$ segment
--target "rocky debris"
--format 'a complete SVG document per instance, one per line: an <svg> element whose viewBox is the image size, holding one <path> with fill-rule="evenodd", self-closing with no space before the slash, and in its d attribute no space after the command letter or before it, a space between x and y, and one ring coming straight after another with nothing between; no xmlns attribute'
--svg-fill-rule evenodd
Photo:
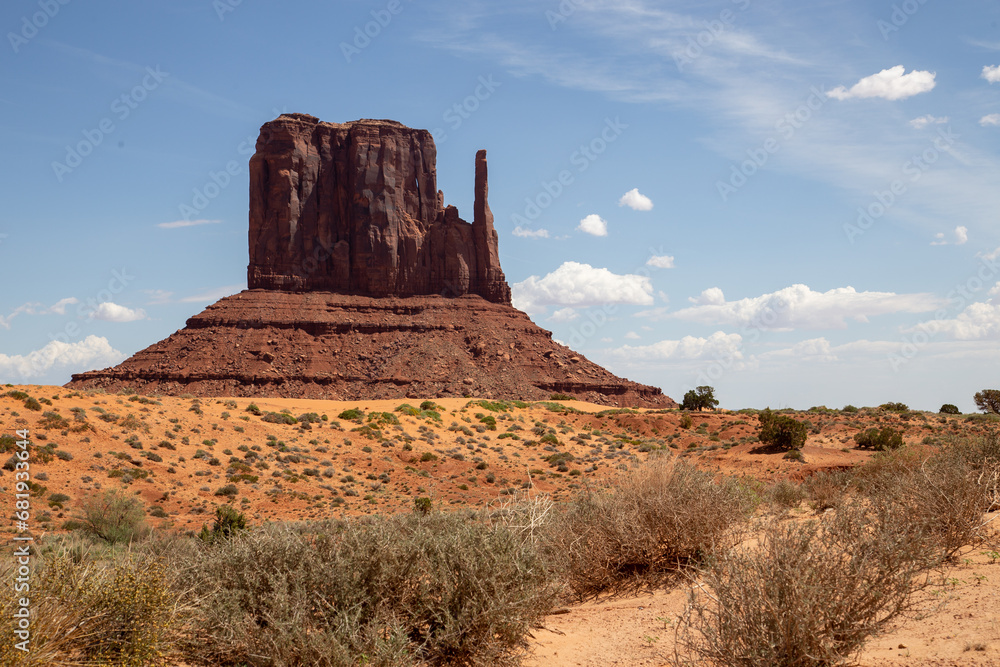
<svg viewBox="0 0 1000 667"><path fill-rule="evenodd" d="M535 325L526 314L509 306L489 302L475 294L454 298L436 296L401 298L376 298L320 292L299 293L249 290L222 299L188 321L184 329L140 352L114 368L74 375L69 387L174 395L184 393L207 396L283 396L337 400L463 396L541 400L558 393L601 404L620 406L676 407L660 389L624 380L552 340L551 333Z"/></svg>
<svg viewBox="0 0 1000 667"><path fill-rule="evenodd" d="M301 292L318 290L378 297L442 294L449 297L475 293L492 302L510 304L510 289L500 268L497 237L488 203L486 150L476 154L474 219L471 224L461 219L455 206L446 206L436 181L436 148L430 133L387 120L362 120L340 124L323 122L304 114L285 114L263 126L250 165L250 205L248 287Z"/></svg>

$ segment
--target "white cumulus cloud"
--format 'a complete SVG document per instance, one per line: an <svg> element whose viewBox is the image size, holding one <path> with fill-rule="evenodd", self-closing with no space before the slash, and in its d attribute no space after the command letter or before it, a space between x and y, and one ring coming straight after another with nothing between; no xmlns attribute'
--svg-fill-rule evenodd
<svg viewBox="0 0 1000 667"><path fill-rule="evenodd" d="M984 66L981 75L985 79L989 82L994 83L1000 82L1000 65L993 66Z"/></svg>
<svg viewBox="0 0 1000 667"><path fill-rule="evenodd" d="M576 319L579 317L579 313L572 307L566 307L555 311L547 320L558 323L568 322Z"/></svg>
<svg viewBox="0 0 1000 667"><path fill-rule="evenodd" d="M619 304L652 305L654 301L652 284L648 277L631 274L615 274L605 268L597 268L582 263L567 261L554 271L542 277L532 276L512 286L514 306L530 314L543 313L548 306L571 307L583 307L604 304Z"/></svg>
<svg viewBox="0 0 1000 667"><path fill-rule="evenodd" d="M757 357L762 361L778 360L803 361L834 362L839 360L831 344L825 337L801 341L788 348L766 352Z"/></svg>
<svg viewBox="0 0 1000 667"><path fill-rule="evenodd" d="M943 333L956 340L972 340L995 339L1000 338L1000 304L976 302L969 305L953 319L930 320L905 330L904 333L914 333L920 331L932 334ZM990 290L990 295L994 294L995 287Z"/></svg>
<svg viewBox="0 0 1000 667"><path fill-rule="evenodd" d="M685 336L679 340L665 340L645 346L635 346L625 345L611 351L614 356L633 362L678 361L694 361L708 359L743 359L742 349L742 337L738 334L728 334L718 331L708 337Z"/></svg>
<svg viewBox="0 0 1000 667"><path fill-rule="evenodd" d="M110 302L101 302L93 312L91 316L95 319L112 322L128 322L146 319L146 314L144 310L140 309L133 309Z"/></svg>
<svg viewBox="0 0 1000 667"><path fill-rule="evenodd" d="M705 290L697 297L689 297L689 301L698 305L720 305L725 304L725 297L723 291L717 287L713 287Z"/></svg>
<svg viewBox="0 0 1000 667"><path fill-rule="evenodd" d="M840 100L856 98L880 98L888 100L899 100L932 90L936 84L935 80L936 74L928 71L912 71L906 75L904 65L898 65L861 79L848 90L842 85L827 92L828 97Z"/></svg>
<svg viewBox="0 0 1000 667"><path fill-rule="evenodd" d="M646 265L656 268L666 269L675 268L674 257L669 255L659 256L654 255L647 260Z"/></svg>
<svg viewBox="0 0 1000 667"><path fill-rule="evenodd" d="M712 325L734 325L766 330L821 329L846 329L848 320L867 322L868 317L893 313L916 313L927 312L943 305L944 300L927 293L899 294L888 292L858 292L852 287L837 288L824 292L817 292L802 284L796 284L769 294L727 302L719 288L706 289L697 299L691 299L696 305L674 312L674 318Z"/></svg>
<svg viewBox="0 0 1000 667"><path fill-rule="evenodd" d="M967 227L960 225L954 229L954 240L952 241L947 240L944 233L939 233L935 234L935 240L930 245L948 245L952 244L957 245L964 245L968 240L968 232Z"/></svg>
<svg viewBox="0 0 1000 667"><path fill-rule="evenodd" d="M548 230L544 229L533 230L524 228L520 226L516 226L512 232L515 236L523 238L531 238L535 239L542 238L549 238L550 236Z"/></svg>
<svg viewBox="0 0 1000 667"><path fill-rule="evenodd" d="M653 203L650 198L640 193L636 187L623 195L618 202L618 206L628 206L634 210L645 211L650 211L653 207Z"/></svg>
<svg viewBox="0 0 1000 667"><path fill-rule="evenodd" d="M1000 113L995 113L984 116L980 119L979 124L984 127L991 126L1000 126Z"/></svg>
<svg viewBox="0 0 1000 667"><path fill-rule="evenodd" d="M590 214L583 218L578 225L577 229L591 235L600 237L607 236L607 222L596 214Z"/></svg>
<svg viewBox="0 0 1000 667"><path fill-rule="evenodd" d="M91 335L76 343L67 343L60 341L52 341L40 349L24 355L7 355L0 353L0 382L22 383L44 377L50 373L62 372L66 374L65 381L69 379L68 374L110 366L120 362L125 358L122 353L111 346L106 338Z"/></svg>
<svg viewBox="0 0 1000 667"><path fill-rule="evenodd" d="M936 117L930 114L915 118L909 121L910 126L916 129L922 129L933 124L944 124L949 121L949 117Z"/></svg>

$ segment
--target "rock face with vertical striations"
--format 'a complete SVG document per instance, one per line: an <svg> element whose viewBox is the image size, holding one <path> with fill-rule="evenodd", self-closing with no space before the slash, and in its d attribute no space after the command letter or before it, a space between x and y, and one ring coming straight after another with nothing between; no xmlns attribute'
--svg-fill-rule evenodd
<svg viewBox="0 0 1000 667"><path fill-rule="evenodd" d="M250 193L248 290L222 299L187 321L186 327L112 368L74 375L68 387L171 394L304 397L340 400L473 395L538 401L557 393L615 406L676 407L659 389L621 379L560 344L511 304L511 292L499 263L498 239L489 205L486 151L476 153L473 223L464 222L436 188L436 148L430 133L385 120L362 120L342 124L326 123L305 114L286 114L264 125L250 164Z"/></svg>
<svg viewBox="0 0 1000 667"><path fill-rule="evenodd" d="M486 151L476 155L475 213L472 225L458 217L457 208L443 206L443 195L437 190L436 148L430 133L387 120L363 120L341 124L321 122L313 116L290 113L264 125L250 167L250 211L248 284L249 288L300 292L325 291L376 297L476 294L494 303L510 303L510 291L499 263L496 234L487 199Z"/></svg>

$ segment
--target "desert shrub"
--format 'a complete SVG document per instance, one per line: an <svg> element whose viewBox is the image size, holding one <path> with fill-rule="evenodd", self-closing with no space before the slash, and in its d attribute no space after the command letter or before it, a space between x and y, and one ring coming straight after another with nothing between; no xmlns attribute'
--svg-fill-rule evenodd
<svg viewBox="0 0 1000 667"><path fill-rule="evenodd" d="M373 412L368 415L366 420L369 424L373 424L377 426L394 425L399 425L399 421L395 414L388 412Z"/></svg>
<svg viewBox="0 0 1000 667"><path fill-rule="evenodd" d="M414 499L414 511L422 515L426 515L429 514L432 508L432 500L428 497L419 497Z"/></svg>
<svg viewBox="0 0 1000 667"><path fill-rule="evenodd" d="M86 532L111 544L122 542L130 542L146 534L147 530L144 523L145 513L141 500L118 490L108 490L100 494L95 494L85 497L81 505L82 517Z"/></svg>
<svg viewBox="0 0 1000 667"><path fill-rule="evenodd" d="M961 413L958 407L953 404L943 404L939 410L939 414L950 414L957 415Z"/></svg>
<svg viewBox="0 0 1000 667"><path fill-rule="evenodd" d="M394 412L399 412L405 415L409 416L416 417L420 415L420 409L416 408L409 404L404 403L398 406L394 410Z"/></svg>
<svg viewBox="0 0 1000 667"><path fill-rule="evenodd" d="M363 418L365 414L362 410L358 408L354 408L343 411L338 415L338 419L350 421L353 420L359 420Z"/></svg>
<svg viewBox="0 0 1000 667"><path fill-rule="evenodd" d="M799 485L787 480L781 480L773 485L768 491L769 500L775 506L782 509L788 509L797 507L806 496L805 490Z"/></svg>
<svg viewBox="0 0 1000 667"><path fill-rule="evenodd" d="M311 412L300 415L296 418L298 422L303 423L322 423L323 420L319 414L315 412Z"/></svg>
<svg viewBox="0 0 1000 667"><path fill-rule="evenodd" d="M198 536L203 542L212 543L221 539L228 539L239 532L247 529L247 521L245 515L229 505L216 506L215 519L211 531L204 524Z"/></svg>
<svg viewBox="0 0 1000 667"><path fill-rule="evenodd" d="M128 415L120 420L119 425L120 426L128 430L135 430L145 426L142 420L136 417L131 412Z"/></svg>
<svg viewBox="0 0 1000 667"><path fill-rule="evenodd" d="M870 428L854 435L854 440L859 448L880 451L898 449L904 445L901 433L892 427L885 427L880 430L876 428Z"/></svg>
<svg viewBox="0 0 1000 667"><path fill-rule="evenodd" d="M808 477L804 483L804 489L809 499L809 504L812 509L818 512L839 507L846 501L851 477L849 473L842 471L820 471Z"/></svg>
<svg viewBox="0 0 1000 667"><path fill-rule="evenodd" d="M41 411L42 407L38 400L32 397L27 397L24 401L25 408L34 411Z"/></svg>
<svg viewBox="0 0 1000 667"><path fill-rule="evenodd" d="M567 394L561 393L556 393L550 395L549 399L553 401L562 401L575 400L575 397Z"/></svg>
<svg viewBox="0 0 1000 667"><path fill-rule="evenodd" d="M805 666L839 664L862 648L867 638L914 608L914 594L932 582L927 570L932 564L921 531L908 529L905 512L872 514L853 504L819 520L802 523L775 522L766 528L758 545L741 547L711 563L702 573L702 584L693 587L678 632L678 653L698 664L752 667L763 665Z"/></svg>
<svg viewBox="0 0 1000 667"><path fill-rule="evenodd" d="M267 412L262 417L263 422L291 425L298 423L298 420L293 416L291 414L279 412Z"/></svg>
<svg viewBox="0 0 1000 667"><path fill-rule="evenodd" d="M685 414L681 418L679 422L679 427L682 429L689 429L693 426L693 421L690 415Z"/></svg>
<svg viewBox="0 0 1000 667"><path fill-rule="evenodd" d="M249 403L245 409L245 411L254 415L259 416L263 414L260 408L254 403Z"/></svg>
<svg viewBox="0 0 1000 667"><path fill-rule="evenodd" d="M566 506L552 524L548 547L558 562L573 595L580 600L603 592L627 590L664 580L700 558L730 543L735 528L748 514L753 505L735 482L715 480L713 475L666 456L656 456L615 486L614 490L594 491L579 496Z"/></svg>
<svg viewBox="0 0 1000 667"><path fill-rule="evenodd" d="M69 421L56 411L45 411L42 416L37 425L40 428L48 430L56 429L60 430L68 428L70 424Z"/></svg>
<svg viewBox="0 0 1000 667"><path fill-rule="evenodd" d="M907 404L899 402L890 402L879 405L880 409L893 412L904 413L908 412L909 408Z"/></svg>
<svg viewBox="0 0 1000 667"><path fill-rule="evenodd" d="M30 650L26 655L15 648L14 623L0 625L0 664L46 667L50 665L100 665L131 666L165 664L165 658L173 642L178 620L178 597L173 591L172 576L161 560L135 553L120 554L98 561L78 550L68 554L44 557L31 582L31 627ZM11 587L7 587L0 597L1 613L12 619L17 596Z"/></svg>
<svg viewBox="0 0 1000 667"><path fill-rule="evenodd" d="M858 412L858 408L853 405L849 404L842 407L842 412L846 413L853 414Z"/></svg>
<svg viewBox="0 0 1000 667"><path fill-rule="evenodd" d="M785 450L798 449L804 445L808 434L808 427L804 424L789 416L774 413L767 408L758 414L759 426L758 438L762 443Z"/></svg>
<svg viewBox="0 0 1000 667"><path fill-rule="evenodd" d="M997 482L1000 472L1000 448L995 435L983 439L956 444L926 456L902 450L877 454L856 472L854 484L875 506L901 507L911 523L928 533L943 557L952 557L964 546L978 544L985 538L983 514L999 502Z"/></svg>
<svg viewBox="0 0 1000 667"><path fill-rule="evenodd" d="M227 484L215 491L214 494L216 496L225 496L231 498L229 499L235 498L239 491L237 486L234 484Z"/></svg>
<svg viewBox="0 0 1000 667"><path fill-rule="evenodd" d="M366 665L489 665L514 663L525 646L529 630L551 609L555 594L544 564L530 544L506 527L446 514L410 515L314 525L301 531L282 525L247 531L208 546L189 570L192 586L208 593L193 623L195 635L185 648L190 659L218 666L257 664L258 656L268 656L270 665L355 666L362 655Z"/></svg>

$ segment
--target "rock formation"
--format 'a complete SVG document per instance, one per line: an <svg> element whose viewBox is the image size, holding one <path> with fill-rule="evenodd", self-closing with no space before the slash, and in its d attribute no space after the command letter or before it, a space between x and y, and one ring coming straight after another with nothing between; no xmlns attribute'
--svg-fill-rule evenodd
<svg viewBox="0 0 1000 667"><path fill-rule="evenodd" d="M510 304L510 289L499 264L498 239L488 201L486 150L476 153L473 223L464 222L436 188L436 148L429 133L386 120L363 120L342 124L325 123L305 114L286 114L264 125L250 164L249 290L223 299L187 321L186 327L115 367L75 375L67 387L173 394L304 397L340 400L468 395L538 400L559 392L606 405L672 407L677 405L657 388L623 380L552 340L551 335Z"/></svg>
<svg viewBox="0 0 1000 667"><path fill-rule="evenodd" d="M305 114L288 114L264 125L250 164L250 210L248 287L298 292L327 291L376 297L442 294L449 296L477 294L494 303L510 303L510 291L499 263L496 234L487 199L486 151L480 151L476 156L475 209L472 225L459 218L455 207L445 207L436 182L436 148L430 133L387 120L364 120L342 124L326 123Z"/></svg>

